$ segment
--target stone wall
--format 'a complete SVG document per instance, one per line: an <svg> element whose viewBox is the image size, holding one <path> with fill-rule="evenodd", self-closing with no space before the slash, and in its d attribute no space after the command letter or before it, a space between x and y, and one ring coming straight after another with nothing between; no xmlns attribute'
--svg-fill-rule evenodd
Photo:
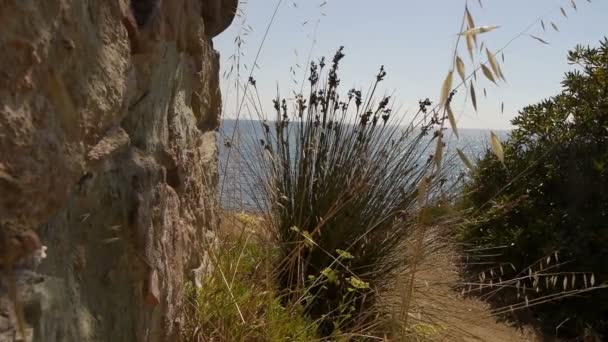
<svg viewBox="0 0 608 342"><path fill-rule="evenodd" d="M227 28L234 16L237 0L6 0L0 2L0 47L0 275L0 340L12 340L17 331L10 293L10 274L15 273L28 327L37 341L177 341L184 284L201 261L203 247L217 223L216 187L218 178L215 132L219 122L221 102L218 84L218 53L213 50L211 38ZM37 268L29 253L26 234L32 234L48 247L47 256Z"/></svg>

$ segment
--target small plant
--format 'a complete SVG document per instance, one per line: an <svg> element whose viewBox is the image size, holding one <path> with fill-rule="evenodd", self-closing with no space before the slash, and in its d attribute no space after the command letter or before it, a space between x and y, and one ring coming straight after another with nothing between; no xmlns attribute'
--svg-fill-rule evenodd
<svg viewBox="0 0 608 342"><path fill-rule="evenodd" d="M269 274L267 267L272 261L268 260L274 254L258 238L251 235L250 231L259 220L254 216L243 214L236 214L231 225L242 224L242 234L223 238L224 244L211 253L214 266L212 272L203 278L200 289L189 283L186 286L185 325L182 331L183 341L309 341L317 339L315 323L306 318L300 305L284 305L280 295Z"/></svg>
<svg viewBox="0 0 608 342"><path fill-rule="evenodd" d="M420 342L431 341L441 335L444 329L438 326L424 323L421 323L412 325L409 329L411 332L411 340Z"/></svg>

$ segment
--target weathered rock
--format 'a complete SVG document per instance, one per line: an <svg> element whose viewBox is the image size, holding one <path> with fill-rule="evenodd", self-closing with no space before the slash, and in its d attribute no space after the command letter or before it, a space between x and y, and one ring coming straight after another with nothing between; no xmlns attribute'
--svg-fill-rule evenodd
<svg viewBox="0 0 608 342"><path fill-rule="evenodd" d="M201 265L205 231L214 228L218 219L216 213L217 155L215 133L219 120L221 103L218 82L218 55L212 48L211 38L226 28L234 16L237 0L56 0L34 1L8 0L0 3L0 44L3 52L0 56L0 229L15 231L36 230L49 254L38 270L45 280L22 290L36 294L27 306L36 309L27 317L36 341L149 341L176 340L178 336L183 285L191 276L191 270ZM13 331L0 316L0 341L3 331ZM6 311L6 305L0 305L0 313Z"/></svg>

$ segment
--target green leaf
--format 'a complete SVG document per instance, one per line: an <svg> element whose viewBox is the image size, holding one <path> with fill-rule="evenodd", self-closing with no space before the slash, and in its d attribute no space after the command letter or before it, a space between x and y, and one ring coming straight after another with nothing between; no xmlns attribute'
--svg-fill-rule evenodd
<svg viewBox="0 0 608 342"><path fill-rule="evenodd" d="M368 289L370 288L369 283L365 282L354 276L347 278L347 279L352 286L356 289Z"/></svg>
<svg viewBox="0 0 608 342"><path fill-rule="evenodd" d="M338 254L340 258L345 259L354 259L354 256L348 252L340 249L336 249L336 251Z"/></svg>
<svg viewBox="0 0 608 342"><path fill-rule="evenodd" d="M339 276L339 272L329 267L326 267L321 273L321 275L325 276L327 279L328 283L333 284L338 284L340 283Z"/></svg>
<svg viewBox="0 0 608 342"><path fill-rule="evenodd" d="M302 234L303 235L305 239L304 242L306 246L306 247L311 248L316 244L312 238L312 237L308 231L303 231Z"/></svg>

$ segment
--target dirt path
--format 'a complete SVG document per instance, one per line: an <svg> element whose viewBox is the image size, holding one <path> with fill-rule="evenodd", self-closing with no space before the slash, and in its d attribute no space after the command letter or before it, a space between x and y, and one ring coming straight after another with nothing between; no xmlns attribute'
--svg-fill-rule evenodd
<svg viewBox="0 0 608 342"><path fill-rule="evenodd" d="M532 342L541 340L531 328L519 329L506 323L500 322L490 315L490 309L487 304L475 299L465 298L453 290L453 286L457 284L459 279L455 253L443 251L425 259L416 277L412 316L416 331L426 336L429 341L492 341L501 342L528 341Z"/></svg>

